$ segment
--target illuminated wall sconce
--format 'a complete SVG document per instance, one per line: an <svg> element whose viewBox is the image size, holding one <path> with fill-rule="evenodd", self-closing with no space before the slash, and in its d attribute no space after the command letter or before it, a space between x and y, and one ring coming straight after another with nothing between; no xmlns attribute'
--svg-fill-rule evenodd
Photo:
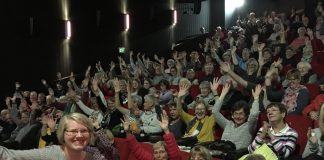
<svg viewBox="0 0 324 160"><path fill-rule="evenodd" d="M70 39L72 34L71 25L71 23L68 19L66 22L66 39Z"/></svg>
<svg viewBox="0 0 324 160"><path fill-rule="evenodd" d="M177 11L175 10L173 10L173 23L172 24L173 26L177 24Z"/></svg>
<svg viewBox="0 0 324 160"><path fill-rule="evenodd" d="M130 26L130 18L129 14L125 14L124 17L124 30L127 31L129 30Z"/></svg>

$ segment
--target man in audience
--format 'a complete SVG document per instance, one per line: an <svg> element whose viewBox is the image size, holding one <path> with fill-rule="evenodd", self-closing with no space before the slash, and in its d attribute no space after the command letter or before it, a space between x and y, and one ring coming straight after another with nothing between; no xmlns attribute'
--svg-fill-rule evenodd
<svg viewBox="0 0 324 160"><path fill-rule="evenodd" d="M177 107L175 103L172 103L168 105L169 107L169 125L170 133L171 131L174 135L176 139L177 139L181 138L184 134L186 129L186 125L182 120L179 115L179 113L177 109Z"/></svg>

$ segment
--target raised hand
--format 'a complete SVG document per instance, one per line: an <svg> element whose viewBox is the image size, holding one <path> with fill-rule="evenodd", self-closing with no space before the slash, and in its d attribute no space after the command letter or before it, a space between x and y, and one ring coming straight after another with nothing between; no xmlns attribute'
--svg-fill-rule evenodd
<svg viewBox="0 0 324 160"><path fill-rule="evenodd" d="M262 90L262 88L260 84L256 85L256 86L254 90L252 88L252 94L254 98L254 100L260 99L259 98L259 96Z"/></svg>
<svg viewBox="0 0 324 160"><path fill-rule="evenodd" d="M261 138L264 139L267 135L269 131L270 126L268 122L264 121L263 122L262 130L261 134Z"/></svg>
<svg viewBox="0 0 324 160"><path fill-rule="evenodd" d="M89 65L86 71L85 76L86 77L90 77L91 65Z"/></svg>
<svg viewBox="0 0 324 160"><path fill-rule="evenodd" d="M121 119L121 121L123 125L124 131L127 132L128 132L130 127L130 123L128 117L124 115L123 117L125 118Z"/></svg>
<svg viewBox="0 0 324 160"><path fill-rule="evenodd" d="M127 93L131 93L131 86L132 86L130 81L127 81L126 83Z"/></svg>
<svg viewBox="0 0 324 160"><path fill-rule="evenodd" d="M112 60L110 63L110 69L113 70L111 69L115 68L115 64Z"/></svg>
<svg viewBox="0 0 324 160"><path fill-rule="evenodd" d="M186 95L190 87L188 84L182 84L184 85L179 85L179 87L178 98L182 97Z"/></svg>
<svg viewBox="0 0 324 160"><path fill-rule="evenodd" d="M6 105L8 108L9 110L11 107L11 98L10 97L6 97L5 101Z"/></svg>
<svg viewBox="0 0 324 160"><path fill-rule="evenodd" d="M218 77L216 78L215 79L214 77L213 82L210 82L210 86L213 93L216 94L217 94L217 88L219 87L220 81Z"/></svg>
<svg viewBox="0 0 324 160"><path fill-rule="evenodd" d="M223 87L222 91L221 96L222 97L226 96L229 91L231 87L231 83L226 83Z"/></svg>
<svg viewBox="0 0 324 160"><path fill-rule="evenodd" d="M314 144L318 144L318 140L314 133L312 131L311 127L308 128L307 136L309 141Z"/></svg>
<svg viewBox="0 0 324 160"><path fill-rule="evenodd" d="M114 78L113 82L115 93L119 93L121 89L120 88L120 80L119 82L118 78Z"/></svg>
<svg viewBox="0 0 324 160"><path fill-rule="evenodd" d="M48 115L47 122L48 127L52 130L50 131L54 131L55 129L56 124L57 120L57 118L53 118L53 115Z"/></svg>
<svg viewBox="0 0 324 160"><path fill-rule="evenodd" d="M230 64L223 62L220 64L220 68L226 73L230 71L231 69L230 68Z"/></svg>
<svg viewBox="0 0 324 160"><path fill-rule="evenodd" d="M169 131L168 124L169 126L169 119L166 112L165 111L164 109L163 112L161 116L160 126L162 130L166 133L170 132Z"/></svg>
<svg viewBox="0 0 324 160"><path fill-rule="evenodd" d="M262 52L263 48L265 47L265 43L261 43L258 48L258 51L261 52Z"/></svg>

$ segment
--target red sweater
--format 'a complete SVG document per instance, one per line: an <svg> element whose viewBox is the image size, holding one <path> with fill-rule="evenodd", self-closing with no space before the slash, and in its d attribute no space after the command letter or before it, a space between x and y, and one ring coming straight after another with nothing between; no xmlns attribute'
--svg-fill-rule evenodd
<svg viewBox="0 0 324 160"><path fill-rule="evenodd" d="M308 114L312 111L318 111L320 110L320 106L323 101L324 103L324 94L319 94L321 95L317 95L316 97L309 105L305 107L303 111L303 115L308 116Z"/></svg>
<svg viewBox="0 0 324 160"><path fill-rule="evenodd" d="M131 136L128 136L126 140L127 140L130 149L136 158L142 160L153 160L154 158L153 153L147 151L142 148L140 144L135 138L132 134ZM180 150L172 133L168 133L170 134L164 134L164 136L163 137L166 144L166 149L169 159L170 160L180 160L182 159L181 155Z"/></svg>

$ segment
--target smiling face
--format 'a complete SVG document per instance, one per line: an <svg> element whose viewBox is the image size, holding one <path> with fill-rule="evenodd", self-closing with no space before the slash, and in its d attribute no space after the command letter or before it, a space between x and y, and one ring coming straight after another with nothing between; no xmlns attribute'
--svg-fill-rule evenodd
<svg viewBox="0 0 324 160"><path fill-rule="evenodd" d="M243 108L240 109L235 111L234 111L232 115L232 118L235 124L239 126L246 122L247 117L245 113Z"/></svg>
<svg viewBox="0 0 324 160"><path fill-rule="evenodd" d="M204 104L202 103L198 103L196 107L195 108L195 114L198 120L200 120L204 118L206 114L206 108Z"/></svg>
<svg viewBox="0 0 324 160"><path fill-rule="evenodd" d="M83 151L87 145L88 145L90 140L90 136L88 128L83 125L72 120L68 120L68 122L64 131L64 137L65 147L68 149L76 151Z"/></svg>

